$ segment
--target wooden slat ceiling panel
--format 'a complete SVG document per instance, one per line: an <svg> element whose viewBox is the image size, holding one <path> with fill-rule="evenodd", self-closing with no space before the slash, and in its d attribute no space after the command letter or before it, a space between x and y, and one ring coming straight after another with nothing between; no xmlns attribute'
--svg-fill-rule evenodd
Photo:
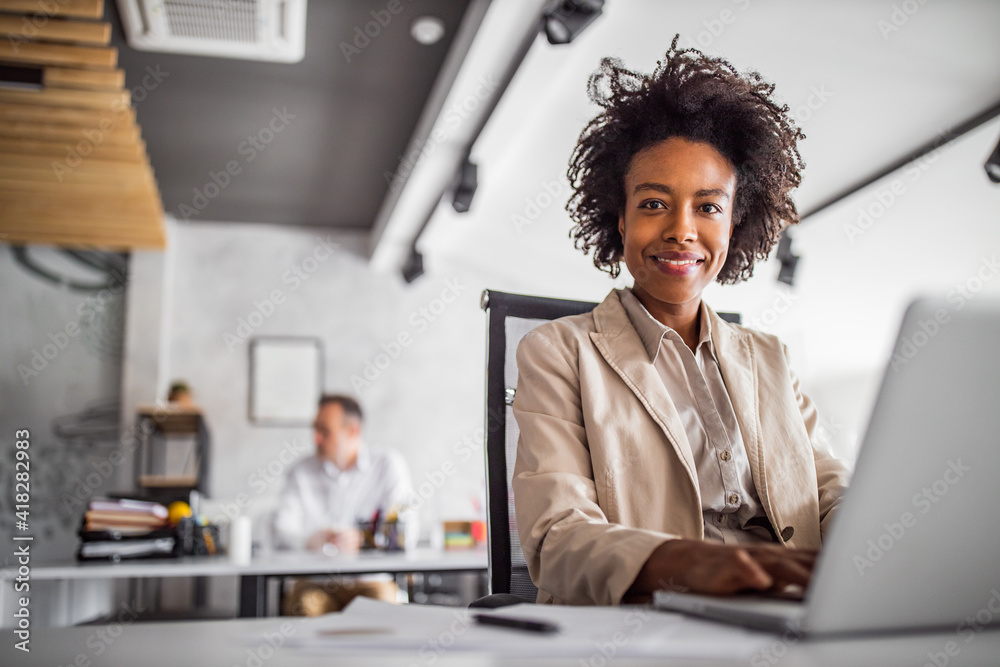
<svg viewBox="0 0 1000 667"><path fill-rule="evenodd" d="M40 9L44 12L41 16L75 17L79 18L100 19L103 15L103 0L0 0L0 11L20 13L32 17L39 14Z"/></svg>
<svg viewBox="0 0 1000 667"><path fill-rule="evenodd" d="M50 41L106 46L110 43L111 32L110 25L106 23L102 23L42 18L17 17L10 15L0 15L0 35L12 36L16 39L31 37Z"/></svg>
<svg viewBox="0 0 1000 667"><path fill-rule="evenodd" d="M112 112L76 108L44 107L26 104L6 104L0 103L0 121L25 121L46 122L84 129L102 129L108 125L135 125L135 111L130 108L117 109Z"/></svg>
<svg viewBox="0 0 1000 667"><path fill-rule="evenodd" d="M161 248L165 245L162 202L120 68L116 70L117 50L109 46L110 23L82 19L100 19L103 14L103 0L57 0L41 3L37 0L0 0L0 65L11 71L28 72L19 85L0 81L0 241L118 249ZM25 86L23 81L41 81L41 87Z"/></svg>
<svg viewBox="0 0 1000 667"><path fill-rule="evenodd" d="M136 195L121 195L112 199L102 192L88 195L82 195L72 192L54 194L50 193L43 197L20 197L15 194L0 192L0 219L7 218L14 219L31 216L40 216L50 220L61 220L69 218L93 219L99 221L117 221L138 219L144 216L157 214L157 210L148 197L141 193Z"/></svg>
<svg viewBox="0 0 1000 667"><path fill-rule="evenodd" d="M5 121L0 127L0 138L36 139L42 141L56 141L66 143L79 141L81 134L81 130L72 126L41 122ZM138 143L139 137L138 127L133 125L110 126L102 134L102 143L108 145L125 145Z"/></svg>
<svg viewBox="0 0 1000 667"><path fill-rule="evenodd" d="M104 110L112 110L129 106L129 92L124 90L115 92L53 88L48 88L41 90L13 90L0 88L0 103L26 104Z"/></svg>
<svg viewBox="0 0 1000 667"><path fill-rule="evenodd" d="M8 174L0 174L0 190L8 192L12 190L20 190L51 194L72 193L81 196L99 194L103 196L118 194L131 194L140 193L146 195L155 194L155 190L147 182L137 181L122 183L110 183L96 179L90 181L78 179L71 181L67 179L62 182L55 182L38 179L33 180L20 174Z"/></svg>
<svg viewBox="0 0 1000 667"><path fill-rule="evenodd" d="M124 88L124 71L120 69L105 71L61 68L57 67L44 67L43 72L43 83L46 88L74 88L92 90L120 90Z"/></svg>
<svg viewBox="0 0 1000 667"><path fill-rule="evenodd" d="M17 170L21 179L54 183L72 182L113 184L120 183L143 183L155 187L150 170L143 165L137 166L133 164L94 160L83 162L80 167L62 173L52 168L53 160L47 157L6 154L3 160L4 167L0 167L0 175L10 178L12 170Z"/></svg>
<svg viewBox="0 0 1000 667"><path fill-rule="evenodd" d="M0 42L0 60L17 63L40 65L55 65L67 67L79 67L103 69L114 68L117 64L117 49L110 47L91 47L29 41L12 40L8 38Z"/></svg>
<svg viewBox="0 0 1000 667"><path fill-rule="evenodd" d="M71 158L67 158L67 146L65 142L0 137L0 153L49 156L54 159ZM107 144L103 142L88 148L86 158L90 159L132 163L142 165L145 161L145 146L142 142L116 146Z"/></svg>

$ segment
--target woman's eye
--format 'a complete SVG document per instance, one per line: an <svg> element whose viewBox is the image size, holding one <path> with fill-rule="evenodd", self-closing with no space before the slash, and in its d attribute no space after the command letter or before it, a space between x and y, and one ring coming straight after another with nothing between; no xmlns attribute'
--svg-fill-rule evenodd
<svg viewBox="0 0 1000 667"><path fill-rule="evenodd" d="M653 200L642 203L639 208L656 209L662 209L666 206L660 201L656 200Z"/></svg>
<svg viewBox="0 0 1000 667"><path fill-rule="evenodd" d="M704 212L709 213L721 213L722 211L720 207L715 204L710 203L706 203L700 207Z"/></svg>

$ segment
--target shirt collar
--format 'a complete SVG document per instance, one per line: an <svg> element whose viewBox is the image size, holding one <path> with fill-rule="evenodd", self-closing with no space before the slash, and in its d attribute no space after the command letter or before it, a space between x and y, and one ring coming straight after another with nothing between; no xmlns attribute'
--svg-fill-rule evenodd
<svg viewBox="0 0 1000 667"><path fill-rule="evenodd" d="M633 293L631 288L625 288L620 295L620 300L649 357L650 363L655 363L662 341L665 336L677 343L684 345L683 340L676 331L655 319L647 310ZM696 349L700 349L702 345L707 345L707 352L714 356L714 349L711 338L712 334L712 324L706 305L703 300L699 306L701 323L699 339Z"/></svg>
<svg viewBox="0 0 1000 667"><path fill-rule="evenodd" d="M367 471L371 465L371 459L366 447L362 443L359 449L358 457L354 467L345 471L336 466L333 462L320 458L318 459L321 467L328 476L335 479L342 474L356 471L361 472Z"/></svg>

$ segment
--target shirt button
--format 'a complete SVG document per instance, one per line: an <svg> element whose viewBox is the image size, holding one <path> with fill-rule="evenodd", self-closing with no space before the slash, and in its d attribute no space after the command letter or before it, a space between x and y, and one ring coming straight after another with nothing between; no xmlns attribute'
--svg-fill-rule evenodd
<svg viewBox="0 0 1000 667"><path fill-rule="evenodd" d="M716 516L716 522L720 525L725 523L726 521L726 515L719 512Z"/></svg>
<svg viewBox="0 0 1000 667"><path fill-rule="evenodd" d="M735 505L739 504L739 496L734 493L729 495L728 500L729 504Z"/></svg>
<svg viewBox="0 0 1000 667"><path fill-rule="evenodd" d="M725 450L720 453L720 457L722 461L729 461L731 458L731 453L727 450Z"/></svg>

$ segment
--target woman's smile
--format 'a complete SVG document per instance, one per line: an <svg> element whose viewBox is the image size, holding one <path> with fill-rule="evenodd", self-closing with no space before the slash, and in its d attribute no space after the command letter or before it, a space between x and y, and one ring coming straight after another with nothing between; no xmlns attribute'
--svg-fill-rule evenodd
<svg viewBox="0 0 1000 667"><path fill-rule="evenodd" d="M704 259L696 254L688 252L665 251L649 255L649 257L653 264L658 270L668 275L685 276L695 272L700 265L704 263Z"/></svg>

